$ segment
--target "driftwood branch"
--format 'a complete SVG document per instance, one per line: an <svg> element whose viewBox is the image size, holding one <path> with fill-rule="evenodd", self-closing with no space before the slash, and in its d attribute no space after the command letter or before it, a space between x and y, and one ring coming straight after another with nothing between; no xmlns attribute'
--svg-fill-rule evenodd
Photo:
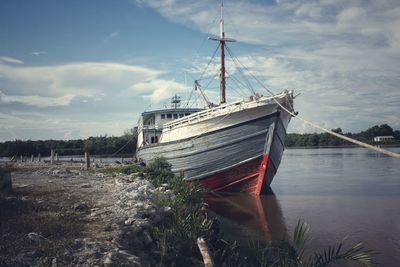
<svg viewBox="0 0 400 267"><path fill-rule="evenodd" d="M201 254L203 258L204 266L207 267L214 267L214 263L209 250L204 239L202 238L198 238L197 240L197 244L199 248Z"/></svg>

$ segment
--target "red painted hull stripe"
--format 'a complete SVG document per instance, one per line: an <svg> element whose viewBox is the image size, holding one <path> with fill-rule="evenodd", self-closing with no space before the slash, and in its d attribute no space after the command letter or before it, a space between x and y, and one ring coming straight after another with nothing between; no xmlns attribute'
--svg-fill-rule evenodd
<svg viewBox="0 0 400 267"><path fill-rule="evenodd" d="M262 162L259 168L259 175L258 175L256 188L254 192L256 195L260 195L262 191L264 183L265 183L265 175L269 158L268 154L264 154Z"/></svg>
<svg viewBox="0 0 400 267"><path fill-rule="evenodd" d="M250 179L255 177L256 176L258 175L256 174L251 174L247 176L238 180L236 180L219 188L214 189L214 191L220 191L226 188L231 186L242 182Z"/></svg>

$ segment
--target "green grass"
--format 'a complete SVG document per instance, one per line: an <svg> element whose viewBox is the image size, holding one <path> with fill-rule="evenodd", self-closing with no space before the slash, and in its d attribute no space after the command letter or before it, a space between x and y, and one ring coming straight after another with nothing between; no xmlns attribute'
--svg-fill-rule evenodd
<svg viewBox="0 0 400 267"><path fill-rule="evenodd" d="M145 172L146 168L142 166L135 164L130 164L130 165L114 167L105 168L101 170L101 172L106 173L117 173L130 174L140 172Z"/></svg>

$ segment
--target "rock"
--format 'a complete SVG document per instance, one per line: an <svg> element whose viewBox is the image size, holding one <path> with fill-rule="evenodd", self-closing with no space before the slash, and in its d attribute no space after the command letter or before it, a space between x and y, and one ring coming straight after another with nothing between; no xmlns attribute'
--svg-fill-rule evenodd
<svg viewBox="0 0 400 267"><path fill-rule="evenodd" d="M74 206L74 210L77 211L84 211L89 209L89 206L87 204L83 203L79 204L78 204Z"/></svg>
<svg viewBox="0 0 400 267"><path fill-rule="evenodd" d="M83 188L90 188L93 187L89 184L84 184L80 187Z"/></svg>
<svg viewBox="0 0 400 267"><path fill-rule="evenodd" d="M107 232L111 231L112 229L112 225L111 224L107 224L109 225L105 226L103 230Z"/></svg>
<svg viewBox="0 0 400 267"><path fill-rule="evenodd" d="M27 234L27 238L34 243L40 244L41 243L44 241L46 241L48 240L39 234L34 232L32 232Z"/></svg>
<svg viewBox="0 0 400 267"><path fill-rule="evenodd" d="M164 195L172 199L174 199L176 197L173 191L169 189L167 189L164 193Z"/></svg>
<svg viewBox="0 0 400 267"><path fill-rule="evenodd" d="M97 173L96 172L95 177L101 178L104 178L106 175L103 173Z"/></svg>
<svg viewBox="0 0 400 267"><path fill-rule="evenodd" d="M132 223L136 220L133 218L127 218L129 219L125 220L124 224L127 225L132 225Z"/></svg>
<svg viewBox="0 0 400 267"><path fill-rule="evenodd" d="M95 211L93 211L90 215L90 217L96 217L102 215L112 214L113 212L109 209L103 208L105 209L99 209Z"/></svg>
<svg viewBox="0 0 400 267"><path fill-rule="evenodd" d="M78 250L84 246L85 244L85 240L83 239L75 239L71 247L76 250Z"/></svg>
<svg viewBox="0 0 400 267"><path fill-rule="evenodd" d="M145 202L139 202L135 204L134 203L134 207L139 209L143 208L145 204L143 203Z"/></svg>
<svg viewBox="0 0 400 267"><path fill-rule="evenodd" d="M55 258L52 259L51 267L57 267L57 259Z"/></svg>
<svg viewBox="0 0 400 267"><path fill-rule="evenodd" d="M136 219L134 222L134 224L138 227L142 229L148 229L152 227L151 223L149 219L145 218L146 219Z"/></svg>
<svg viewBox="0 0 400 267"><path fill-rule="evenodd" d="M111 256L112 258L112 253L110 256L110 252L105 259L103 263L105 265L103 266L109 267L107 266L112 266L113 262Z"/></svg>
<svg viewBox="0 0 400 267"><path fill-rule="evenodd" d="M163 213L171 213L172 212L172 208L168 206L165 206L161 207L160 211Z"/></svg>
<svg viewBox="0 0 400 267"><path fill-rule="evenodd" d="M150 184L146 184L141 186L137 189L140 191L145 192L150 192L150 193L154 190L154 186Z"/></svg>

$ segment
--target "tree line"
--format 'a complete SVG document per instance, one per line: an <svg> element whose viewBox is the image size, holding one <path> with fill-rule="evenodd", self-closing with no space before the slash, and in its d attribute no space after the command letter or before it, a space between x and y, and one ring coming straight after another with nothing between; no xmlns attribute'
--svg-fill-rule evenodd
<svg viewBox="0 0 400 267"><path fill-rule="evenodd" d="M291 133L286 136L285 142L286 147L312 147L335 146L340 146L351 145L353 144L343 140L331 135L327 133L321 133L301 134ZM390 126L386 124L382 124L371 127L364 131L357 133L349 133L351 132L343 133L342 128L332 129L333 131L363 142L371 144L374 144L373 137L380 136L394 136L394 143L400 143L400 131L398 130L394 131Z"/></svg>
<svg viewBox="0 0 400 267"><path fill-rule="evenodd" d="M90 137L86 139L68 140L40 140L36 141L28 140L23 140L7 141L0 144L0 157L27 156L34 155L49 156L52 148L60 155L83 155L86 151L93 155L131 154L135 154L136 140L136 134L126 132L123 136L116 137L108 136Z"/></svg>
<svg viewBox="0 0 400 267"><path fill-rule="evenodd" d="M7 141L0 144L0 157L27 156L34 155L49 156L52 148L60 155L83 155L86 151L93 155L131 154L135 154L136 140L136 134L130 131L119 137L109 136L90 137L86 139L68 140L40 140L36 141L28 140L23 140ZM337 138L327 133L321 133L301 134L291 133L286 136L285 143L287 147L332 146L337 146L350 145L350 143ZM364 131L357 133L343 133L347 136L371 144L375 136L394 136L395 142L400 143L400 131L394 131L388 124L382 124L371 127ZM334 132L343 134L342 128L333 129Z"/></svg>

